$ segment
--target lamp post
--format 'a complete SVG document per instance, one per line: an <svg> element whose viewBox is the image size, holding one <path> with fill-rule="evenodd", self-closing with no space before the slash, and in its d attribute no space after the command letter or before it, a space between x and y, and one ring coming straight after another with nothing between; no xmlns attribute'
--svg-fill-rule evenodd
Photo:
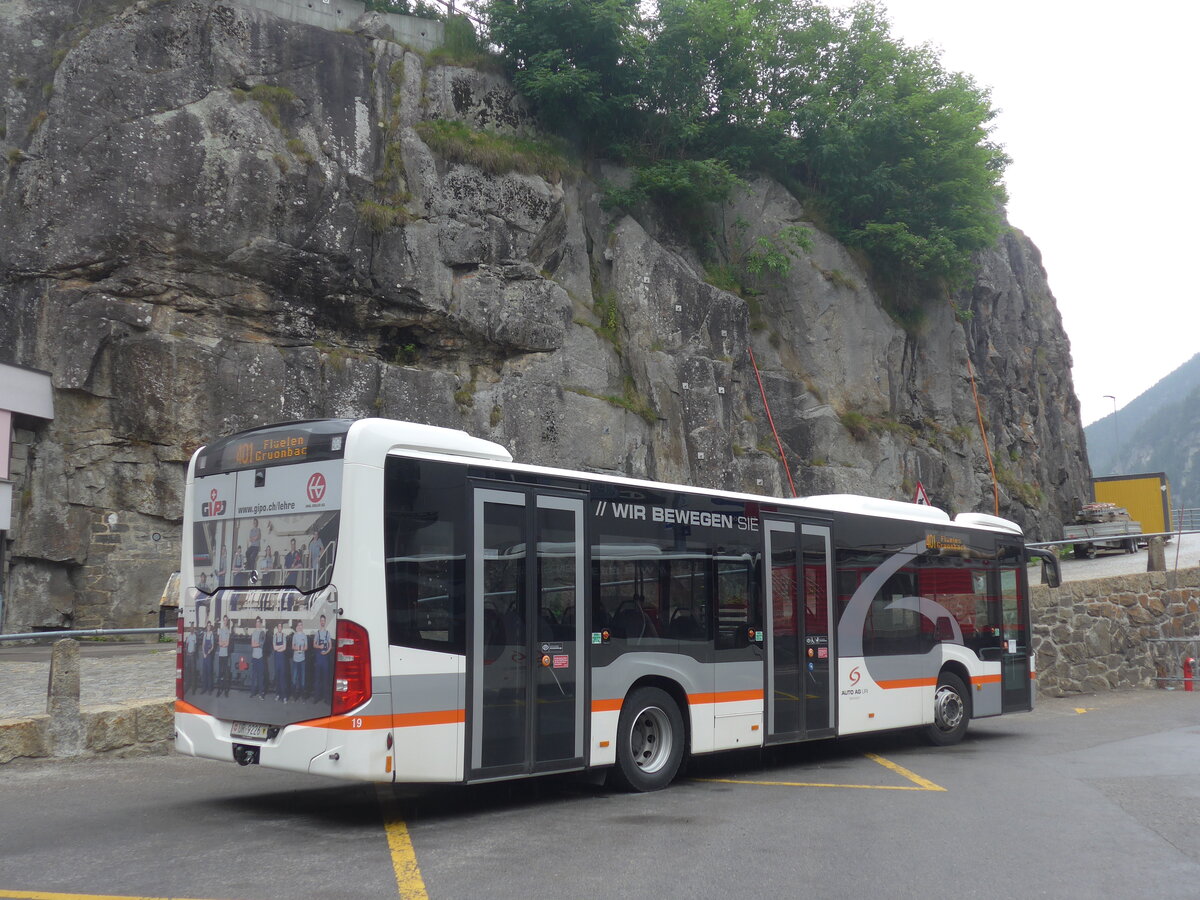
<svg viewBox="0 0 1200 900"><path fill-rule="evenodd" d="M1105 398L1111 400L1113 404L1114 436L1113 468L1115 472L1120 450L1120 436L1117 409L1117 401L1115 395L1104 395Z"/></svg>

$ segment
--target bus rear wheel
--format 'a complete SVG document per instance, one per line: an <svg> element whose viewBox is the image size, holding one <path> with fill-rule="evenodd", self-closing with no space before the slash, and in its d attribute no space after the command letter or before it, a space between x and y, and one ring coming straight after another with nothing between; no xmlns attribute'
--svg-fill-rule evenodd
<svg viewBox="0 0 1200 900"><path fill-rule="evenodd" d="M963 680L957 675L951 672L944 672L939 676L934 699L934 722L926 727L925 735L930 742L939 746L948 746L958 743L964 736L968 726L970 717L969 697Z"/></svg>
<svg viewBox="0 0 1200 900"><path fill-rule="evenodd" d="M684 754L685 734L682 716L674 700L663 690L653 687L643 687L632 691L623 704L618 723L616 763L610 774L610 782L620 789L639 792L659 790L668 786L678 773Z"/></svg>

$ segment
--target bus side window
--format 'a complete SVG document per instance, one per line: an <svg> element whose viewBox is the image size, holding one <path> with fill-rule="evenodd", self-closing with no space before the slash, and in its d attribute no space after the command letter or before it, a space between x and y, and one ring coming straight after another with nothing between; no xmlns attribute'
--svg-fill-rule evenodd
<svg viewBox="0 0 1200 900"><path fill-rule="evenodd" d="M718 559L717 596L716 600L717 622L716 649L734 649L747 647L750 643L750 630L761 628L762 616L762 600L757 577L757 560L746 553L742 558Z"/></svg>
<svg viewBox="0 0 1200 900"><path fill-rule="evenodd" d="M385 508L384 527L385 577L389 640L390 644L461 654L465 652L465 555L462 551L461 525L465 480L462 468L437 463L391 457L385 466Z"/></svg>

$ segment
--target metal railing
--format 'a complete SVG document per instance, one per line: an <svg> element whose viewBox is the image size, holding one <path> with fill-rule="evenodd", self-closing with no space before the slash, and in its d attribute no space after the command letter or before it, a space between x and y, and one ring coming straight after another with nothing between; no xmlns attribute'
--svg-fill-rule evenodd
<svg viewBox="0 0 1200 900"><path fill-rule="evenodd" d="M91 629L41 631L7 634L0 634L0 642L6 641L91 637L134 634L170 634L178 632L176 627L162 627L158 628Z"/></svg>
<svg viewBox="0 0 1200 900"><path fill-rule="evenodd" d="M1156 671L1156 682L1158 686L1174 688L1181 685L1190 691L1195 671L1196 661L1200 659L1200 637L1167 637L1145 639ZM1192 661L1191 666L1187 664L1188 659Z"/></svg>
<svg viewBox="0 0 1200 900"><path fill-rule="evenodd" d="M1172 525L1174 531L1191 531L1200 530L1200 508L1195 508L1185 509L1184 508L1172 510Z"/></svg>

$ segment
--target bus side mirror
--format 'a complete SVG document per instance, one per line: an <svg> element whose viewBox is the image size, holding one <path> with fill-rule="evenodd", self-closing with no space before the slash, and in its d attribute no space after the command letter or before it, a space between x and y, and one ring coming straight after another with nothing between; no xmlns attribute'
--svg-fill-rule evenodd
<svg viewBox="0 0 1200 900"><path fill-rule="evenodd" d="M1058 557L1054 548L1027 548L1028 555L1042 560L1042 584L1055 589L1061 585L1061 571Z"/></svg>
<svg viewBox="0 0 1200 900"><path fill-rule="evenodd" d="M1052 563L1044 561L1042 565L1042 583L1052 588L1058 588L1061 584L1061 572L1056 560Z"/></svg>

